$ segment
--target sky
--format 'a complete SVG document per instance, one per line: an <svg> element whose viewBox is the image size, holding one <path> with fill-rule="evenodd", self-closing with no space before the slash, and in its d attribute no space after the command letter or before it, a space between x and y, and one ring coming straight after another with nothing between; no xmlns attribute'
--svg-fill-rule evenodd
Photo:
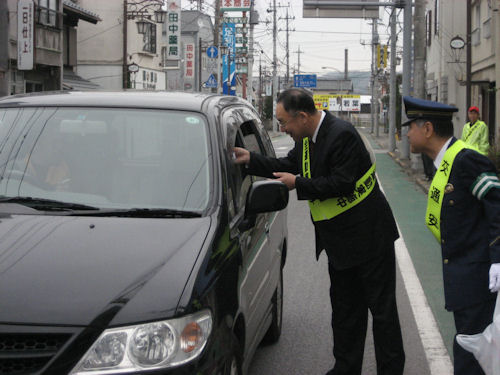
<svg viewBox="0 0 500 375"><path fill-rule="evenodd" d="M344 71L344 50L348 48L348 70L371 71L371 45L372 31L371 20L351 19L302 18L302 0L293 0L285 1L281 0L276 2L278 11L278 30L277 53L279 63L278 68L282 74L286 69L285 61L286 51L286 13L288 8L288 16L296 18L289 21L289 28L296 30L289 33L290 69L292 75L292 68L297 68L298 60L297 52L300 47L300 73L321 74L333 71ZM272 14L266 11L272 7L272 1L256 0L255 5L260 15L260 23L255 28L254 38L265 53L267 62L273 57L272 28ZM381 8L379 13L381 18L378 27L381 43L387 43L390 31L388 23L389 9ZM258 59L259 52L255 52L255 59ZM265 20L271 21L266 25Z"/></svg>
<svg viewBox="0 0 500 375"><path fill-rule="evenodd" d="M371 46L372 32L371 19L302 18L303 6L302 0L276 0L278 22L277 55L279 75L286 75L286 22L285 18L288 10L288 16L295 18L289 20L289 28L294 31L289 32L289 48L290 76L298 67L298 51L300 46L300 74L321 74L332 72L344 72L344 50L348 48L348 71L371 71ZM254 27L254 73L258 73L260 57L265 68L272 71L273 47L273 14L267 11L272 8L273 0L255 0L255 8L259 13L259 24ZM378 29L380 41L383 45L388 43L390 30L389 21L390 9L381 7L379 13ZM205 0L202 9L213 16L215 0ZM402 45L402 18L404 13L400 10L396 10L400 12L397 30L398 34L398 46ZM183 0L182 9L196 9L196 0ZM236 17L241 16L241 12L230 12L225 15Z"/></svg>

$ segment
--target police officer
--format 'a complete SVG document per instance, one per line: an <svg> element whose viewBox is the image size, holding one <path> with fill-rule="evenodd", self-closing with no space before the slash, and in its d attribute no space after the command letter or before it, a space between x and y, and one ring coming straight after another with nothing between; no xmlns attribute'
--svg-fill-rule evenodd
<svg viewBox="0 0 500 375"><path fill-rule="evenodd" d="M315 231L317 258L324 249L328 257L331 286L330 293L333 313L332 320L335 366L328 374L356 375L361 373L367 326L368 310L372 312L374 341L378 375L403 374L405 358L395 296L395 264L394 241L399 236L392 212L375 178L375 167L362 140L353 125L335 117L326 111L318 111L310 94L300 89L288 89L279 95L276 112L281 129L294 138L295 146L286 157L277 159L265 157L241 148L235 148L236 163L246 164L250 174L279 179L291 189L295 189L299 200L308 200Z"/></svg>
<svg viewBox="0 0 500 375"><path fill-rule="evenodd" d="M482 332L492 321L496 295L500 287L500 184L495 167L491 161L474 149L470 149L464 142L453 137L452 113L458 110L449 105L408 97L403 97L408 120L404 125L410 125L408 136L412 153L425 153L433 159L437 170L429 190L426 217L426 224L440 244L442 249L445 304L446 309L453 312L457 334L474 334ZM473 355L461 348L454 339L454 374L461 375L484 374Z"/></svg>
<svg viewBox="0 0 500 375"><path fill-rule="evenodd" d="M462 132L462 136L461 140L470 145L476 148L480 153L484 155L488 155L489 147L489 132L488 127L483 121L479 120L479 108L475 106L471 106L468 111L469 122L465 124Z"/></svg>

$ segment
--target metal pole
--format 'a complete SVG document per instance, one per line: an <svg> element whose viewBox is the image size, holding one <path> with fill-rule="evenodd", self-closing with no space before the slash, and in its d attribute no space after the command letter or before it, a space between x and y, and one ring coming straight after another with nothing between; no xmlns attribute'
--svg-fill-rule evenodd
<svg viewBox="0 0 500 375"><path fill-rule="evenodd" d="M471 67L472 57L471 46L472 48L471 39L471 31L472 33L471 24L471 9L472 5L471 4L472 0L467 0L466 11L466 45L467 49L466 54L467 54L466 61L466 108L468 109L471 105L471 84L472 78Z"/></svg>
<svg viewBox="0 0 500 375"><path fill-rule="evenodd" d="M411 73L411 61L412 37L411 33L412 25L412 7L411 0L406 0L405 4L404 13L403 45L403 78L402 87L403 95L406 96L410 95ZM401 131L402 135L401 152L401 157L404 158L409 159L410 155L409 143L407 137L408 127L403 127ZM402 110L403 114L402 118L405 118L404 108L402 103Z"/></svg>
<svg viewBox="0 0 500 375"><path fill-rule="evenodd" d="M375 75L374 79L375 95L375 134L377 138L379 135L379 101L378 74L378 64L379 63L375 64ZM377 45L381 44L379 42L378 27L378 19L373 18L373 21L375 25L375 36L377 44Z"/></svg>
<svg viewBox="0 0 500 375"><path fill-rule="evenodd" d="M127 17L127 13L128 9L127 0L124 0L123 7L124 7L123 12L123 53L122 80L122 84L124 89L128 89L128 74L127 59L128 55L127 46L127 38L128 40L127 31L127 26L128 22Z"/></svg>
<svg viewBox="0 0 500 375"><path fill-rule="evenodd" d="M251 9L249 13L250 31L249 39L248 62L248 69L247 92L247 99L251 104L254 99L253 80L253 75L254 53L254 40L253 42L254 34L254 24L255 22L251 19L254 15L254 0L251 3ZM258 103L255 101L256 105Z"/></svg>
<svg viewBox="0 0 500 375"><path fill-rule="evenodd" d="M220 45L218 45L217 68L217 94L221 94L222 92L222 83L223 85L222 78L222 67L221 60L222 50L222 46ZM220 31L216 30L216 34L217 33Z"/></svg>
<svg viewBox="0 0 500 375"><path fill-rule="evenodd" d="M10 94L9 85L8 68L9 52L8 47L9 49L9 35L8 31L9 27L9 17L7 2L3 1L0 1L0 96L6 96Z"/></svg>
<svg viewBox="0 0 500 375"><path fill-rule="evenodd" d="M391 23L391 50L390 57L390 100L389 111L390 109L389 118L389 151L395 151L395 140L396 118L396 85L397 81L396 70L396 49L397 44L396 27L397 21L396 8L393 8L392 11L390 23Z"/></svg>
<svg viewBox="0 0 500 375"><path fill-rule="evenodd" d="M273 109L272 128L274 130L279 131L277 124L276 113L276 102L278 82L277 77L277 52L276 48L277 34L277 30L276 7L276 0L273 0L273 73L272 96Z"/></svg>
<svg viewBox="0 0 500 375"><path fill-rule="evenodd" d="M286 87L288 87L289 81L289 23L288 8L286 10L286 67Z"/></svg>
<svg viewBox="0 0 500 375"><path fill-rule="evenodd" d="M375 29L376 19L372 19L372 52L371 75L371 129L371 134L373 134L375 126L375 83L374 85L375 78L374 80L375 74L375 54L376 56L375 49Z"/></svg>
<svg viewBox="0 0 500 375"><path fill-rule="evenodd" d="M348 81L348 49L345 49L345 61L344 76L344 80Z"/></svg>

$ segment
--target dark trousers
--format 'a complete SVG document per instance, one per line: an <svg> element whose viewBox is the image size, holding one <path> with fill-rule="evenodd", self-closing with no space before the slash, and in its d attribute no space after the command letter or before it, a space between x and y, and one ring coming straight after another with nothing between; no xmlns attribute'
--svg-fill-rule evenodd
<svg viewBox="0 0 500 375"><path fill-rule="evenodd" d="M496 301L495 298L462 310L454 311L454 317L457 334L467 334L471 335L483 332L486 327L492 323L494 310ZM453 344L454 362L454 375L485 375L473 354L462 348L455 339Z"/></svg>
<svg viewBox="0 0 500 375"><path fill-rule="evenodd" d="M334 347L335 366L329 374L339 375L344 374L354 375L361 374L369 309L373 318L373 333L378 375L403 375L405 357L400 326L396 304L395 285L396 280L394 243L387 247L385 255L371 260L358 266L343 270L335 270L330 263L329 268L331 284L330 293L333 313L332 320Z"/></svg>

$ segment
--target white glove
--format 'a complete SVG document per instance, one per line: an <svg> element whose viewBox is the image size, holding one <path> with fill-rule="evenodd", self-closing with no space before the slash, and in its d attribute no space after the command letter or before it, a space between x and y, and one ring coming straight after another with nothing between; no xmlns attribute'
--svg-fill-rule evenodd
<svg viewBox="0 0 500 375"><path fill-rule="evenodd" d="M500 263L493 263L490 268L489 273L489 288L492 293L497 292L500 290Z"/></svg>

